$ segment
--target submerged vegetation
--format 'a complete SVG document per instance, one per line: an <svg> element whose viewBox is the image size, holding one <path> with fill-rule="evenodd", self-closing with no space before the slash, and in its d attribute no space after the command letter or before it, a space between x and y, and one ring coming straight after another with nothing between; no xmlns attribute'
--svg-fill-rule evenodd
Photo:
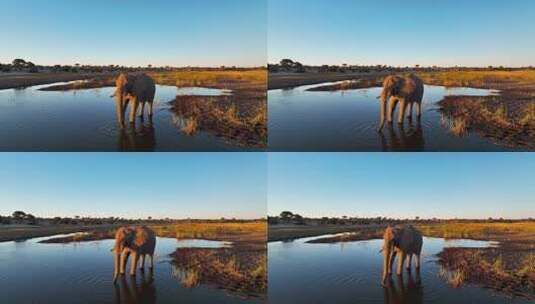
<svg viewBox="0 0 535 304"><path fill-rule="evenodd" d="M179 87L201 87L228 90L233 93L216 96L204 96L182 95L177 96L175 100L171 102L172 110L181 118L179 122L181 130L186 134L192 135L199 131L204 131L227 139L242 145L263 148L267 146L267 97L266 92L267 72L262 69L243 71L211 71L162 73L153 75L157 82L164 84L175 85Z"/></svg>

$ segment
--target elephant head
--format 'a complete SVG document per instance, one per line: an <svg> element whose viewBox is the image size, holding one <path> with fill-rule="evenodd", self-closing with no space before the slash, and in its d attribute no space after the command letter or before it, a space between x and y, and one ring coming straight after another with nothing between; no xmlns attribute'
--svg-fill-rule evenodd
<svg viewBox="0 0 535 304"><path fill-rule="evenodd" d="M384 257L383 264L383 272L382 281L384 285L391 271L391 266L393 262L395 251L396 253L396 247L399 246L400 236L400 228L395 228L388 226L385 231L383 237L384 244L383 242L382 252Z"/></svg>
<svg viewBox="0 0 535 304"><path fill-rule="evenodd" d="M120 268L121 256L125 248L131 247L134 241L135 236L135 232L132 228L126 227L122 227L117 230L115 237L115 245L112 250L114 257L114 283L119 275Z"/></svg>

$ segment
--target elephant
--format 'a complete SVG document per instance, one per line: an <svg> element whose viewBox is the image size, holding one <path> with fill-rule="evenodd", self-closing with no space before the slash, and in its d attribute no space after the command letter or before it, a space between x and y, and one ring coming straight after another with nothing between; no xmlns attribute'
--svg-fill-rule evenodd
<svg viewBox="0 0 535 304"><path fill-rule="evenodd" d="M141 105L139 115L143 119L145 104L148 103L148 114L151 118L153 114L153 103L155 95L155 83L153 79L144 73L138 74L129 74L121 73L116 80L116 92L111 96L115 96L116 102L116 113L118 122L121 128L124 128L124 117L128 103L130 103L130 118L129 120L132 125L135 121L135 117L137 112L138 105Z"/></svg>
<svg viewBox="0 0 535 304"><path fill-rule="evenodd" d="M154 254L156 242L156 237L153 230L145 226L141 226L139 227L122 227L118 229L115 235L115 245L112 251L114 254L114 283L115 283L119 274L123 275L124 274L128 258L131 254L133 259L131 263L130 273L131 277L136 275L136 266L140 257L140 269L144 271L145 258L148 254L150 258L150 270L152 270L154 266Z"/></svg>
<svg viewBox="0 0 535 304"><path fill-rule="evenodd" d="M420 259L423 242L423 238L421 233L411 225L407 225L405 226L398 226L394 227L388 226L385 231L383 237L384 241L382 251L384 257L382 283L384 286L391 273L392 268L396 255L399 255L397 271L397 275L402 275L402 269L406 258L407 260L406 267L409 272L411 269L411 264L413 256L415 257L415 267L418 272L420 269Z"/></svg>
<svg viewBox="0 0 535 304"><path fill-rule="evenodd" d="M394 112L398 102L400 103L400 108L398 114L398 124L403 124L406 110L408 108L408 115L409 119L412 119L413 106L416 105L416 110L417 118L421 119L421 107L424 91L423 80L412 74L406 77L396 76L390 76L386 77L383 83L383 89L380 96L380 125L378 131L381 132L384 126L385 120L385 116L389 123L392 123ZM389 102L388 112L387 110L387 102Z"/></svg>

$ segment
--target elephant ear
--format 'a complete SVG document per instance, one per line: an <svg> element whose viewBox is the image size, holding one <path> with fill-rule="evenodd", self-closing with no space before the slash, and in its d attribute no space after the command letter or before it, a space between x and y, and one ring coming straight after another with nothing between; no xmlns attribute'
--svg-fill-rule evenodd
<svg viewBox="0 0 535 304"><path fill-rule="evenodd" d="M391 231L393 232L393 236L392 240L394 245L397 246L399 246L401 237L401 229L397 228L395 228Z"/></svg>

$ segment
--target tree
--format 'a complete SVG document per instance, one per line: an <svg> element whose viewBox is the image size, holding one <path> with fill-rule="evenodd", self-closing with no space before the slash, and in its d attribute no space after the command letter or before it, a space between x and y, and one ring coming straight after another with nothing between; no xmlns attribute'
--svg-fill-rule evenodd
<svg viewBox="0 0 535 304"><path fill-rule="evenodd" d="M282 213L281 211L280 218L283 220L288 221L293 217L293 213L289 211L283 211Z"/></svg>
<svg viewBox="0 0 535 304"><path fill-rule="evenodd" d="M12 217L17 221L21 221L23 219L26 214L25 212L21 211L15 211L14 213L13 211Z"/></svg>
<svg viewBox="0 0 535 304"><path fill-rule="evenodd" d="M24 217L24 219L27 223L31 225L35 225L36 223L36 219L34 215L30 214L26 214Z"/></svg>
<svg viewBox="0 0 535 304"><path fill-rule="evenodd" d="M147 216L149 217L147 218L149 221L153 219L152 218L151 216Z"/></svg>
<svg viewBox="0 0 535 304"><path fill-rule="evenodd" d="M294 214L292 217L293 220L295 224L301 225L304 224L304 220L302 216L298 214Z"/></svg>
<svg viewBox="0 0 535 304"><path fill-rule="evenodd" d="M283 59L280 61L280 65L284 68L289 68L293 66L294 62L290 59Z"/></svg>
<svg viewBox="0 0 535 304"><path fill-rule="evenodd" d="M16 68L21 68L25 66L26 62L25 60L19 58L12 60L12 65Z"/></svg>

